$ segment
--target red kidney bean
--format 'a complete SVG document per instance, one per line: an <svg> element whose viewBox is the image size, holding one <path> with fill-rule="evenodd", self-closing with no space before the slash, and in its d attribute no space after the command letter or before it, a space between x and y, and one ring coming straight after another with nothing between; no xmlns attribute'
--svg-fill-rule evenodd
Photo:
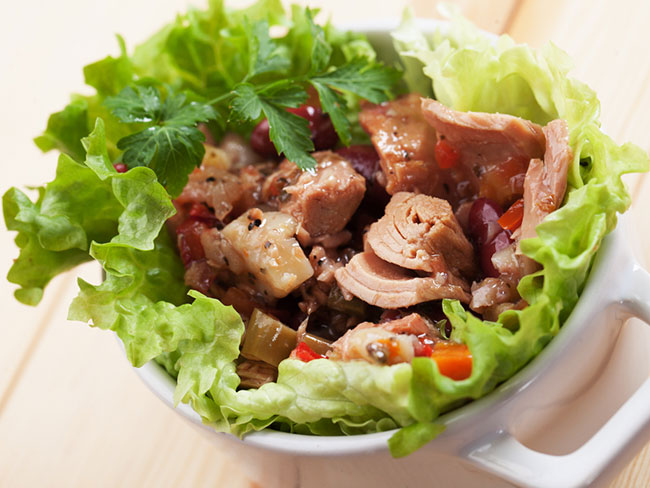
<svg viewBox="0 0 650 488"><path fill-rule="evenodd" d="M358 173L362 175L366 180L366 203L382 211L390 199L385 189L377 180L376 175L381 169L379 163L380 159L373 145L353 145L351 146L337 149L336 152L348 161Z"/></svg>
<svg viewBox="0 0 650 488"><path fill-rule="evenodd" d="M469 213L469 219L468 224L470 233L476 243L479 247L486 243L490 242L502 229L497 221L503 212L500 206L495 202L486 198L479 198L473 203Z"/></svg>
<svg viewBox="0 0 650 488"><path fill-rule="evenodd" d="M202 245L200 239L202 232L211 226L202 221L194 218L189 218L177 227L176 232L178 238L177 242L181 258L186 268L193 262L205 258L205 253Z"/></svg>
<svg viewBox="0 0 650 488"><path fill-rule="evenodd" d="M305 119L308 121L315 150L322 150L334 148L338 141L338 137L329 116L323 113L321 109L310 105L304 105L300 107L287 109L288 111ZM250 143L253 150L262 156L270 158L278 156L276 149L270 139L269 132L269 124L267 119L264 119L255 127L251 135Z"/></svg>
<svg viewBox="0 0 650 488"><path fill-rule="evenodd" d="M253 150L261 156L267 158L273 158L277 157L277 152L269 136L269 124L267 119L263 119L254 129L250 138L250 143Z"/></svg>
<svg viewBox="0 0 650 488"><path fill-rule="evenodd" d="M337 149L336 152L348 161L358 173L360 173L367 181L373 181L376 173L379 169L379 157L373 145L354 145Z"/></svg>
<svg viewBox="0 0 650 488"><path fill-rule="evenodd" d="M124 173L128 170L128 166L127 168L126 164L120 162L118 163L114 163L113 165L115 169L118 173Z"/></svg>
<svg viewBox="0 0 650 488"><path fill-rule="evenodd" d="M314 144L315 150L319 150L332 149L338 142L338 136L330 119L329 115L323 113L321 109L310 105L304 105L300 107L287 109L288 111L308 120L311 133L311 138Z"/></svg>
<svg viewBox="0 0 650 488"><path fill-rule="evenodd" d="M507 230L502 230L496 234L492 240L485 244L479 246L479 259L481 267L485 276L495 277L499 277L500 273L497 271L492 262L492 256L497 252L511 245L510 234Z"/></svg>
<svg viewBox="0 0 650 488"><path fill-rule="evenodd" d="M499 273L492 263L492 256L497 252L503 249L511 244L510 236L510 232L505 230L499 225L498 220L503 213L501 207L495 202L487 198L479 198L473 203L469 213L469 220L468 224L470 233L476 244L478 252L480 265L485 276L498 277Z"/></svg>

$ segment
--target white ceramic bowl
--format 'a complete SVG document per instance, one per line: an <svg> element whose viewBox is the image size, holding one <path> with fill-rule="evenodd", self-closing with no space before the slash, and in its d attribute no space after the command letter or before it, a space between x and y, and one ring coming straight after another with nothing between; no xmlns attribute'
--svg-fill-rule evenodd
<svg viewBox="0 0 650 488"><path fill-rule="evenodd" d="M188 405L180 405L175 409L217 443L222 444L239 459L244 459L251 478L264 487L282 486L323 487L370 486L374 488L410 486L493 486L514 484L533 487L591 486L608 482L650 438L650 382L647 369L636 375L636 383L625 388L627 392L644 382L616 412L612 411L611 402L587 400L588 406L576 404L576 398L603 375L604 367L611 355L621 328L628 318L636 316L650 323L650 275L637 264L626 241L625 223L623 218L619 226L603 243L578 304L556 338L525 368L489 395L439 418L446 426L446 430L422 449L403 459L395 460L388 453L387 440L395 431L346 437L320 437L283 433L269 430L250 434L241 440L202 425L199 416ZM579 407L586 417L595 413L597 418L596 433L591 429L573 436L564 447L552 446L544 449L548 454L531 449L517 439L525 439L529 447L553 421L558 412L571 404L574 417ZM172 409L175 382L157 363L151 362L136 371L147 385ZM393 50L388 32L395 27L394 23L343 26L366 34L377 49L384 53ZM440 23L429 21L421 23L424 31L432 31Z"/></svg>

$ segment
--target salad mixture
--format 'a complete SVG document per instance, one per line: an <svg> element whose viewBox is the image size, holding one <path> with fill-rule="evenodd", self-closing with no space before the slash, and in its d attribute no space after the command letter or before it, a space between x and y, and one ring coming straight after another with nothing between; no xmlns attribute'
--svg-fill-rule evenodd
<svg viewBox="0 0 650 488"><path fill-rule="evenodd" d="M286 13L277 0L261 0L246 9L232 10L213 0L206 11L189 10L129 54L121 37L119 57L108 57L84 68L85 82L96 89L95 96L74 96L68 106L50 117L46 131L35 140L40 149L61 151L55 180L38 189L35 202L14 187L3 196L4 218L21 251L7 278L20 286L15 296L25 304L37 305L50 278L87 260L97 260L106 274L98 286L81 280L68 317L116 332L135 367L155 359L178 381L174 401L188 403L215 429L240 435L265 428L320 435L358 434L398 428L389 443L394 456L409 454L441 432L438 415L484 395L518 371L552 339L577 302L599 244L631 201L620 179L622 173L647 170L647 155L633 144L618 146L598 128L599 103L590 88L568 77L567 55L551 45L538 52L504 37L490 40L461 18L428 39L408 11L393 36L395 53L376 53L364 35L315 24L315 11L294 6Z"/></svg>

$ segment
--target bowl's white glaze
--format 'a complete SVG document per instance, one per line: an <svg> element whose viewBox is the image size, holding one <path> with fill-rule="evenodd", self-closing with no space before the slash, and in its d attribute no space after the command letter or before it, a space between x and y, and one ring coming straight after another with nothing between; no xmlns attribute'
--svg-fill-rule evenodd
<svg viewBox="0 0 650 488"><path fill-rule="evenodd" d="M199 416L188 405L180 405L175 409L218 443L226 443L233 454L249 459L250 476L263 486L370 486L374 488L404 486L424 486L434 482L441 486L481 486L505 484L504 479L522 486L548 487L589 485L608 481L650 437L650 382L646 382L600 430L580 447L563 456L553 456L533 451L518 441L524 431L533 432L561 407L571 402L601 374L623 324L629 317L636 316L650 322L650 277L633 259L622 230L623 223L605 239L579 303L555 339L525 368L489 395L441 417L447 429L426 446L405 459L391 459L386 442L393 432L344 437L318 437L267 431L249 434L242 440L216 432L201 423ZM166 403L173 408L174 380L156 363L151 362L137 371L146 384ZM388 23L343 26L348 29L365 32L378 50L385 53L392 50L388 33L396 24ZM441 25L433 20L421 23L424 30L430 31Z"/></svg>

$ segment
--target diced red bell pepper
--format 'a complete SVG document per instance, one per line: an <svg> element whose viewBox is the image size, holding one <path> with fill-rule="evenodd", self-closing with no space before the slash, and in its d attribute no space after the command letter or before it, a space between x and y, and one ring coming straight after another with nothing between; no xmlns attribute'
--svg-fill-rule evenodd
<svg viewBox="0 0 650 488"><path fill-rule="evenodd" d="M290 354L290 358L294 359L298 359L304 362L308 362L317 359L321 359L326 357L319 354L314 351L304 342L300 342L296 347Z"/></svg>
<svg viewBox="0 0 650 488"><path fill-rule="evenodd" d="M511 206L498 220L499 224L503 229L513 231L520 227L523 220L524 208L524 203L523 199L519 199L514 203Z"/></svg>
<svg viewBox="0 0 650 488"><path fill-rule="evenodd" d="M426 339L422 337L418 337L417 343L415 343L414 352L414 357L429 357L433 354L432 341Z"/></svg>
<svg viewBox="0 0 650 488"><path fill-rule="evenodd" d="M439 139L436 144L434 150L436 161L438 165L442 169L448 169L454 167L458 163L460 156L457 150L452 146L444 139Z"/></svg>

